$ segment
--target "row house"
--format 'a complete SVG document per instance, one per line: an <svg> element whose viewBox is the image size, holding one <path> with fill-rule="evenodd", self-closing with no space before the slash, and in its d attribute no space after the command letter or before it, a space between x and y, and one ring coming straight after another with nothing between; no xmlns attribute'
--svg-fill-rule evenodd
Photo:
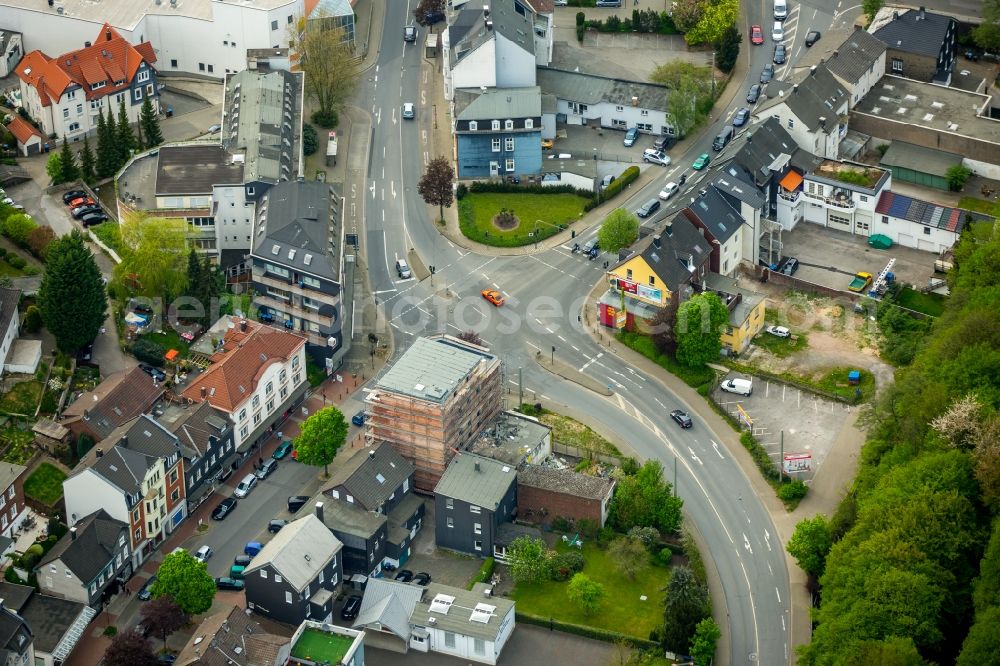
<svg viewBox="0 0 1000 666"><path fill-rule="evenodd" d="M0 535L13 539L15 531L20 524L24 516L25 502L23 487L24 480L27 469L25 466L6 462L0 462L0 502Z"/></svg>
<svg viewBox="0 0 1000 666"><path fill-rule="evenodd" d="M96 442L109 437L113 431L144 413L149 412L161 399L165 392L164 386L139 368L135 367L130 369L111 374L91 391L84 393L65 409L59 423L70 431L75 439L84 435Z"/></svg>
<svg viewBox="0 0 1000 666"><path fill-rule="evenodd" d="M787 82L777 82L769 84L768 99L757 106L753 112L756 119L775 118L783 126L799 147L815 155L834 160L839 156L840 145L847 133L847 115L851 98L845 88L824 65L812 66L804 75ZM778 91L773 96L772 89Z"/></svg>
<svg viewBox="0 0 1000 666"><path fill-rule="evenodd" d="M539 87L479 90L475 89L458 89L455 95L455 146L458 178L465 179L536 174L542 170L542 99Z"/></svg>

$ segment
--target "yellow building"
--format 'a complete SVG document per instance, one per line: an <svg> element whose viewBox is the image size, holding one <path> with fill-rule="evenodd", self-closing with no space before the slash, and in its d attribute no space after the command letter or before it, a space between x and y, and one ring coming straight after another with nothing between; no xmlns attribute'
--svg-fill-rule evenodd
<svg viewBox="0 0 1000 666"><path fill-rule="evenodd" d="M761 294L740 288L734 279L714 273L707 273L703 279L704 290L716 293L726 305L729 312L729 320L727 328L721 336L722 344L727 353L740 353L746 349L753 337L757 335L764 326L765 312L765 297Z"/></svg>

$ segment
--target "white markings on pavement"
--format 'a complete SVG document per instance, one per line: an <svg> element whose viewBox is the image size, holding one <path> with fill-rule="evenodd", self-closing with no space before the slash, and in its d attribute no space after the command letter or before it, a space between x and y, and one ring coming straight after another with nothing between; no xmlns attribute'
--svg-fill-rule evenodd
<svg viewBox="0 0 1000 666"><path fill-rule="evenodd" d="M721 452L719 448L719 444L712 440L712 444L713 448L719 457L719 458L724 460L725 458Z"/></svg>
<svg viewBox="0 0 1000 666"><path fill-rule="evenodd" d="M661 408L666 409L667 409L666 405L658 398L655 398L656 402L660 405Z"/></svg>
<svg viewBox="0 0 1000 666"><path fill-rule="evenodd" d="M690 454L691 458L700 465L704 466L704 464L701 460L695 453L693 449L694 448L688 447Z"/></svg>
<svg viewBox="0 0 1000 666"><path fill-rule="evenodd" d="M768 531L764 530L765 543L767 547L769 552L771 552L772 548L770 544L770 536Z"/></svg>
<svg viewBox="0 0 1000 666"><path fill-rule="evenodd" d="M744 546L747 551L752 555L753 551L749 540L746 534L744 533L742 534L744 541Z"/></svg>
<svg viewBox="0 0 1000 666"><path fill-rule="evenodd" d="M568 341L562 336L557 334L557 338L564 343Z"/></svg>
<svg viewBox="0 0 1000 666"><path fill-rule="evenodd" d="M395 288L391 288L393 289L389 289L376 291L373 293L377 295L379 294L396 292L399 290Z"/></svg>
<svg viewBox="0 0 1000 666"><path fill-rule="evenodd" d="M776 595L779 605L781 602L781 598L779 589L776 586L775 589Z"/></svg>
<svg viewBox="0 0 1000 666"><path fill-rule="evenodd" d="M589 359L579 370L581 372L585 371L587 367L588 367L598 359L603 356L603 352L599 352L596 356Z"/></svg>
<svg viewBox="0 0 1000 666"><path fill-rule="evenodd" d="M767 564L769 571L769 572L773 577L774 573L773 570L769 561L768 560Z"/></svg>

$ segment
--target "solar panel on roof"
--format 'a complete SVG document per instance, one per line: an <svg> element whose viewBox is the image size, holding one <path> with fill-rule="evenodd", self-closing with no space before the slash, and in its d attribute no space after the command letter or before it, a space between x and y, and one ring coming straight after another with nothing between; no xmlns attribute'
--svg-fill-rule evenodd
<svg viewBox="0 0 1000 666"><path fill-rule="evenodd" d="M889 215L893 217L903 218L907 218L907 212L910 206L911 201L908 197L895 196L892 201L889 208Z"/></svg>

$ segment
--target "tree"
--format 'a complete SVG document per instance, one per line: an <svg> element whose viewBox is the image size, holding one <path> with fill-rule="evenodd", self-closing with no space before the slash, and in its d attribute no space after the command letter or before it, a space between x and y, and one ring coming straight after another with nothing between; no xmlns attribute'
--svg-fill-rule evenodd
<svg viewBox="0 0 1000 666"><path fill-rule="evenodd" d="M525 535L513 540L507 549L508 566L512 577L517 583L534 583L546 579L548 575L548 554L544 541Z"/></svg>
<svg viewBox="0 0 1000 666"><path fill-rule="evenodd" d="M648 561L648 552L645 545L638 539L627 537L620 537L612 541L608 549L610 557L616 564L617 568L631 580L634 580L637 573Z"/></svg>
<svg viewBox="0 0 1000 666"><path fill-rule="evenodd" d="M787 545L787 550L796 560L800 567L808 574L815 577L819 577L823 571L827 554L832 546L832 539L826 518L822 515L818 515L813 518L800 521Z"/></svg>
<svg viewBox="0 0 1000 666"><path fill-rule="evenodd" d="M176 603L168 596L160 596L143 605L140 610L144 626L154 635L158 636L163 640L165 649L167 636L177 631L185 626L188 618Z"/></svg>
<svg viewBox="0 0 1000 666"><path fill-rule="evenodd" d="M436 13L443 13L444 10L445 0L421 0L414 11L415 20L422 25L429 25L429 15Z"/></svg>
<svg viewBox="0 0 1000 666"><path fill-rule="evenodd" d="M616 253L622 248L630 246L638 237L639 224L638 220L634 214L622 208L616 208L604 220L598 234L598 239L601 249L608 252Z"/></svg>
<svg viewBox="0 0 1000 666"><path fill-rule="evenodd" d="M690 45L709 43L715 43L721 39L726 30L737 22L739 11L739 0L716 0L712 2L708 2L703 5L702 12L697 24L686 32L684 36L686 41Z"/></svg>
<svg viewBox="0 0 1000 666"><path fill-rule="evenodd" d="M143 138L143 144L145 148L152 148L158 146L163 143L163 137L159 124L159 120L153 106L151 97L147 95L144 99L143 103L141 107L138 126Z"/></svg>
<svg viewBox="0 0 1000 666"><path fill-rule="evenodd" d="M673 570L666 588L666 595L664 603L664 623L662 631L662 639L666 649L681 652L692 643L698 624L708 616L709 605L707 588L698 582L689 567L677 566Z"/></svg>
<svg viewBox="0 0 1000 666"><path fill-rule="evenodd" d="M658 460L647 460L635 476L624 476L619 479L609 511L610 524L618 531L625 532L635 526L654 527L662 534L671 534L676 532L680 525L683 500L672 495L672 486L663 479L663 469Z"/></svg>
<svg viewBox="0 0 1000 666"><path fill-rule="evenodd" d="M207 611L211 606L216 590L215 581L207 572L205 563L197 560L186 551L177 551L166 555L157 573L157 578L151 589L152 598L169 597L185 615L195 615Z"/></svg>
<svg viewBox="0 0 1000 666"><path fill-rule="evenodd" d="M22 213L16 213L8 216L3 222L3 233L13 242L22 247L27 247L29 236L38 226L29 215Z"/></svg>
<svg viewBox="0 0 1000 666"><path fill-rule="evenodd" d="M60 152L60 178L59 182L63 183L73 181L78 177L79 173L74 154L70 147L65 135Z"/></svg>
<svg viewBox="0 0 1000 666"><path fill-rule="evenodd" d="M80 177L87 185L93 185L96 180L96 174L95 169L96 167L95 156L89 144L89 139L85 134L82 148L80 154ZM98 133L101 131L98 128Z"/></svg>
<svg viewBox="0 0 1000 666"><path fill-rule="evenodd" d="M117 125L115 130L116 144L117 149L115 171L117 172L120 168L124 166L131 156L134 149L138 147L137 141L130 124L124 100L123 98L120 102Z"/></svg>
<svg viewBox="0 0 1000 666"><path fill-rule="evenodd" d="M439 205L439 219L443 219L443 208L452 206L454 194L453 188L454 170L446 157L437 157L429 161L425 172L418 184L418 192L427 205Z"/></svg>
<svg viewBox="0 0 1000 666"><path fill-rule="evenodd" d="M150 298L162 298L166 304L186 292L187 286L186 266L188 255L187 223L181 219L150 217L138 213L125 216L120 226L121 242L119 250L122 262L115 266L113 282L122 293L133 293Z"/></svg>
<svg viewBox="0 0 1000 666"><path fill-rule="evenodd" d="M675 334L677 341L677 352L676 357L679 362L690 367L700 366L717 359L721 350L721 333L729 318L728 310L719 297L713 293L707 292L693 296L679 306L675 328Z"/></svg>
<svg viewBox="0 0 1000 666"><path fill-rule="evenodd" d="M328 475L327 467L334 459L337 452L347 439L348 425L342 413L335 407L331 406L320 409L308 417L301 427L299 436L295 440L296 460L308 465L324 467L324 476Z"/></svg>
<svg viewBox="0 0 1000 666"><path fill-rule="evenodd" d="M660 353L675 357L677 345L674 332L676 317L676 309L671 307L663 307L654 316L651 322L650 333L653 342L656 348Z"/></svg>
<svg viewBox="0 0 1000 666"><path fill-rule="evenodd" d="M658 66L650 76L650 80L668 88L666 101L667 115L677 134L683 138L698 122L702 107L711 102L711 82L713 74L709 68L695 65L686 61L674 60Z"/></svg>
<svg viewBox="0 0 1000 666"><path fill-rule="evenodd" d="M585 616L589 616L598 610L606 593L603 586L582 573L576 573L570 581L567 587L567 597L582 611Z"/></svg>
<svg viewBox="0 0 1000 666"><path fill-rule="evenodd" d="M861 4L863 13L866 15L868 24L870 24L878 12L884 5L884 0L862 0Z"/></svg>
<svg viewBox="0 0 1000 666"><path fill-rule="evenodd" d="M1000 48L1000 0L985 0L982 4L983 21L972 30L973 41L979 47L990 52L997 52Z"/></svg>
<svg viewBox="0 0 1000 666"><path fill-rule="evenodd" d="M96 173L99 178L105 178L114 174L117 161L115 144L114 127L109 104L108 115L108 120L106 120L103 112L99 110L96 134L97 138L96 161Z"/></svg>
<svg viewBox="0 0 1000 666"><path fill-rule="evenodd" d="M955 164L947 169L946 174L946 180L951 191L961 191L964 187L968 179L973 174L970 169L961 164Z"/></svg>
<svg viewBox="0 0 1000 666"><path fill-rule="evenodd" d="M721 635L721 630L711 617L707 617L699 622L696 626L694 636L688 649L697 666L709 666L714 659L717 643Z"/></svg>
<svg viewBox="0 0 1000 666"><path fill-rule="evenodd" d="M974 445L973 458L975 464L974 475L981 488L982 500L984 504L995 510L1000 508L1000 416L994 414L985 421L975 434L973 438Z"/></svg>
<svg viewBox="0 0 1000 666"><path fill-rule="evenodd" d="M51 243L56 239L56 235L50 226L37 226L28 233L26 240L26 244L33 254L44 262L47 259L48 249Z"/></svg>
<svg viewBox="0 0 1000 666"><path fill-rule="evenodd" d="M947 410L930 421L930 426L954 448L967 449L975 445L980 426L981 413L983 407L975 394L971 393L959 399L953 401Z"/></svg>
<svg viewBox="0 0 1000 666"><path fill-rule="evenodd" d="M26 332L31 333L37 333L42 327L43 323L40 310L36 305L29 305L25 312L24 327Z"/></svg>
<svg viewBox="0 0 1000 666"><path fill-rule="evenodd" d="M337 115L359 81L361 74L350 43L346 38L343 29L335 25L335 18L323 15L307 19L302 15L289 26L289 45L296 56L305 75L306 94L318 105L318 111L312 115L313 122L328 128L336 125Z"/></svg>
<svg viewBox="0 0 1000 666"><path fill-rule="evenodd" d="M474 345L483 346L484 342L477 332L473 330L467 330L457 334L456 337L464 341Z"/></svg>
<svg viewBox="0 0 1000 666"><path fill-rule="evenodd" d="M112 637L111 643L104 655L103 664L107 666L157 666L157 660L147 639L134 627Z"/></svg>
<svg viewBox="0 0 1000 666"><path fill-rule="evenodd" d="M63 172L62 161L62 151L58 152L53 152L49 154L46 164L46 172L54 186L62 183L62 176Z"/></svg>
<svg viewBox="0 0 1000 666"><path fill-rule="evenodd" d="M319 142L317 131L313 126L304 122L302 130L302 138L303 154L307 156L314 154L318 150Z"/></svg>
<svg viewBox="0 0 1000 666"><path fill-rule="evenodd" d="M703 12L703 6L706 0L678 0L673 3L671 17L677 30L681 33L685 33L695 27L700 20Z"/></svg>
<svg viewBox="0 0 1000 666"><path fill-rule="evenodd" d="M975 622L971 628L964 642L956 666L978 666L984 664L996 663L997 656L1000 652L1000 633L997 629L1000 625L1000 607L994 606L983 612L977 614Z"/></svg>
<svg viewBox="0 0 1000 666"><path fill-rule="evenodd" d="M714 44L715 52L715 65L722 72L727 73L731 72L735 65L743 39L736 25L733 24L723 32L721 36Z"/></svg>
<svg viewBox="0 0 1000 666"><path fill-rule="evenodd" d="M47 265L39 288L38 303L46 327L54 336L58 348L65 353L74 353L95 338L104 322L107 305L107 296L100 272L92 254L85 244L82 236L77 230L70 234L59 238L49 245Z"/></svg>

